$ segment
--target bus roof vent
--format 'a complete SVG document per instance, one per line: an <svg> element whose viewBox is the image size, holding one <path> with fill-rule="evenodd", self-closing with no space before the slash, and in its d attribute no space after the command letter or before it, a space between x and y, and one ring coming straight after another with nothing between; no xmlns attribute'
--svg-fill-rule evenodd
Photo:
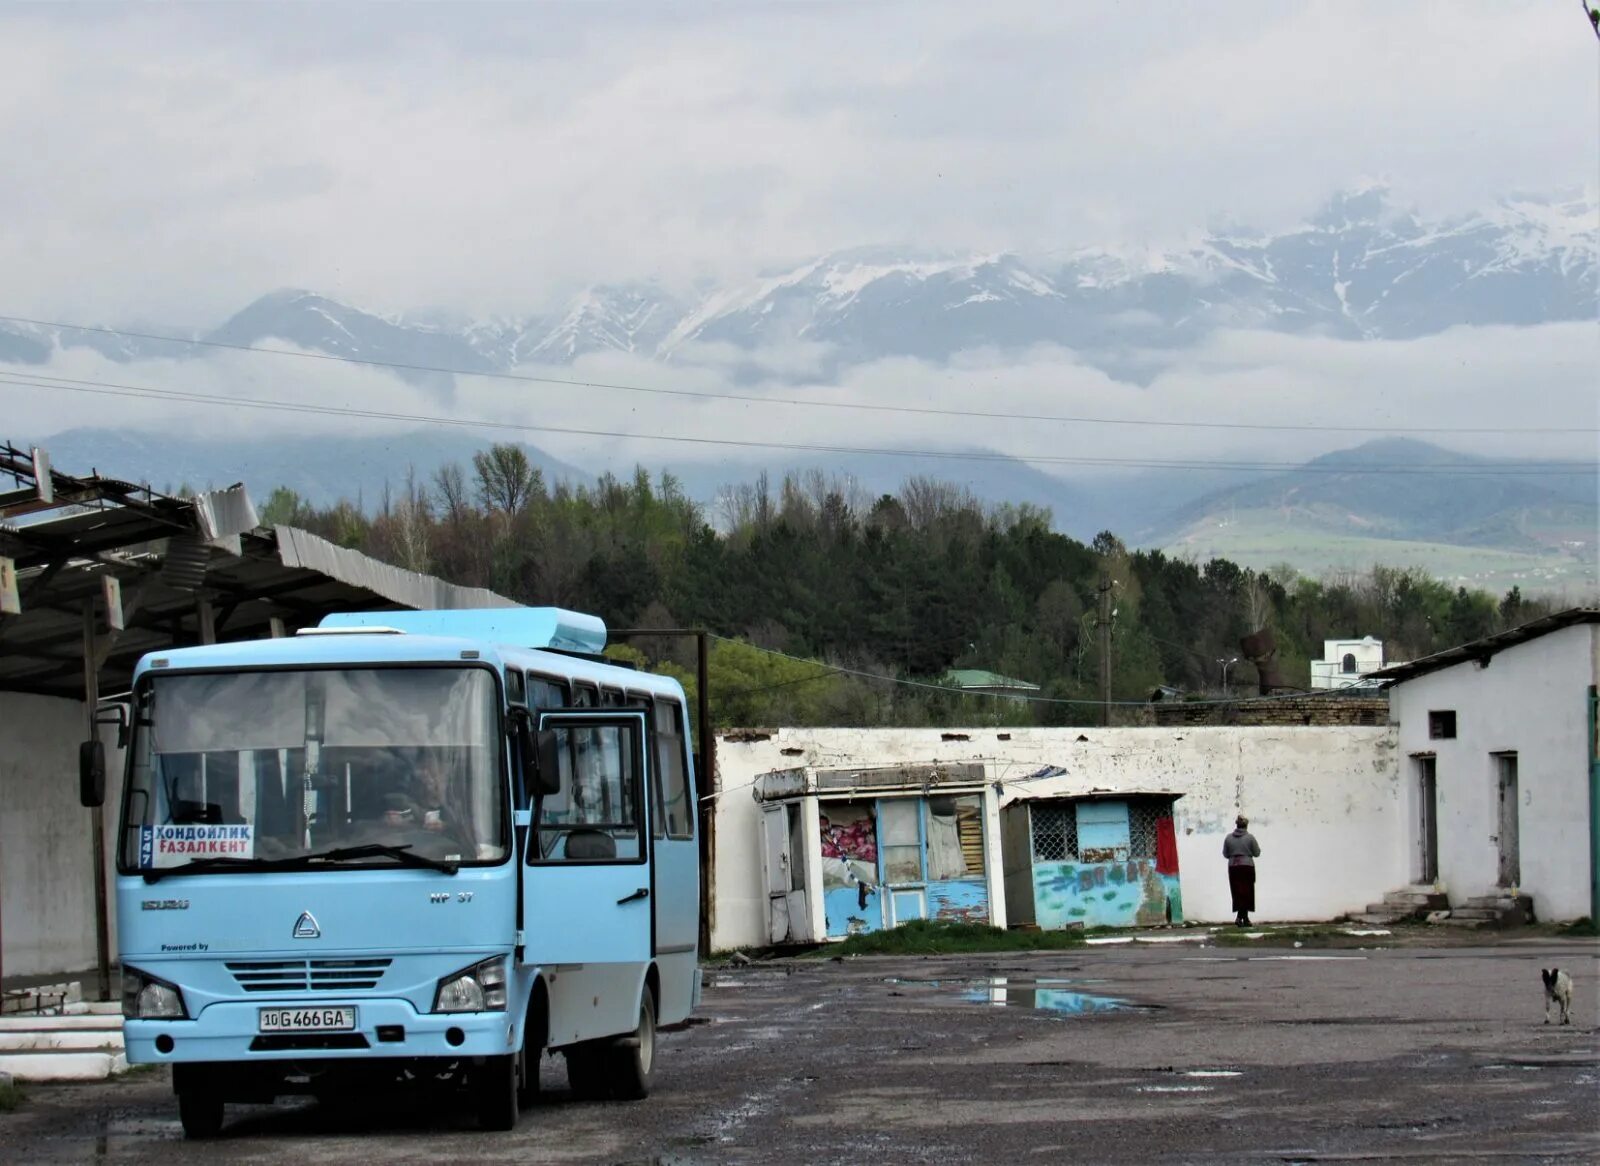
<svg viewBox="0 0 1600 1166"><path fill-rule="evenodd" d="M327 627L301 628L296 631L296 636L311 636L357 634L391 634L395 635L404 634L402 629L391 626L372 625L356 627Z"/></svg>
<svg viewBox="0 0 1600 1166"><path fill-rule="evenodd" d="M507 607L452 610L390 611L363 613L332 613L320 620L319 631L379 628L413 634L471 639L526 648L551 648L599 655L606 646L606 626L598 616L554 607Z"/></svg>

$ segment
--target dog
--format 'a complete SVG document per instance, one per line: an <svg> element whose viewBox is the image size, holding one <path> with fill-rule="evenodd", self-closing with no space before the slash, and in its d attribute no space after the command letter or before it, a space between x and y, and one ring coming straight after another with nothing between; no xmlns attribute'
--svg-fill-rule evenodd
<svg viewBox="0 0 1600 1166"><path fill-rule="evenodd" d="M1547 970L1541 969L1545 995L1545 1023L1550 1024L1552 1007L1559 1007L1560 1024L1569 1024L1572 993L1572 983L1569 974L1557 968L1552 968Z"/></svg>

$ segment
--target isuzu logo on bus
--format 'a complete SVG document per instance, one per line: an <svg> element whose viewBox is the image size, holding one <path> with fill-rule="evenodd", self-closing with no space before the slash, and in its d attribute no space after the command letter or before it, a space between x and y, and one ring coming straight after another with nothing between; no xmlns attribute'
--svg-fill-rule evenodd
<svg viewBox="0 0 1600 1166"><path fill-rule="evenodd" d="M320 927L312 914L308 911L304 911L295 922L292 933L293 938L302 939L321 938L321 933Z"/></svg>

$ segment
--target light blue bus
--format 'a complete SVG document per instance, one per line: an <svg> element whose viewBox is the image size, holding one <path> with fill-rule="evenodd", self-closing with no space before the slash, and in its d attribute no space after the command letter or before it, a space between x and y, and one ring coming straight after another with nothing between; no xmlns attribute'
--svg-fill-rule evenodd
<svg viewBox="0 0 1600 1166"><path fill-rule="evenodd" d="M143 658L136 669L117 857L117 904L128 1061L171 1065L183 1129L193 1138L218 1132L227 1102L393 1086L398 1081L460 1090L485 1128L510 1129L538 1090L540 1056L561 1051L573 1091L584 1097L644 1098L652 1087L657 1027L685 1022L698 999L699 872L693 767L683 690L675 681L604 662L605 627L597 617L550 608L336 614L294 637L172 650Z"/></svg>

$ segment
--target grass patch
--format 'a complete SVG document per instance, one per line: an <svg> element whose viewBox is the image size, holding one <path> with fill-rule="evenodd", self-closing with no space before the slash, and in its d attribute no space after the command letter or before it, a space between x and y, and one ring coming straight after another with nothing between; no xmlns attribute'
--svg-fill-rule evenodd
<svg viewBox="0 0 1600 1166"><path fill-rule="evenodd" d="M14 1081L2 1081L0 1085L0 1112L10 1112L20 1107L24 1100L24 1092L21 1086Z"/></svg>
<svg viewBox="0 0 1600 1166"><path fill-rule="evenodd" d="M1306 947L1333 947L1370 945L1375 937L1350 935L1339 927L1312 927L1267 928L1259 938L1251 938L1256 929L1250 928L1234 931L1218 931L1213 937L1213 942L1220 946L1292 946L1297 943Z"/></svg>
<svg viewBox="0 0 1600 1166"><path fill-rule="evenodd" d="M1600 927L1590 917L1583 917L1558 927L1558 935L1574 937L1595 937L1600 936Z"/></svg>
<svg viewBox="0 0 1600 1166"><path fill-rule="evenodd" d="M825 956L878 955L914 955L1049 950L1075 948L1083 945L1083 934L1075 930L1053 931L1011 931L984 925L935 920L916 920L891 929L852 936L817 953Z"/></svg>

